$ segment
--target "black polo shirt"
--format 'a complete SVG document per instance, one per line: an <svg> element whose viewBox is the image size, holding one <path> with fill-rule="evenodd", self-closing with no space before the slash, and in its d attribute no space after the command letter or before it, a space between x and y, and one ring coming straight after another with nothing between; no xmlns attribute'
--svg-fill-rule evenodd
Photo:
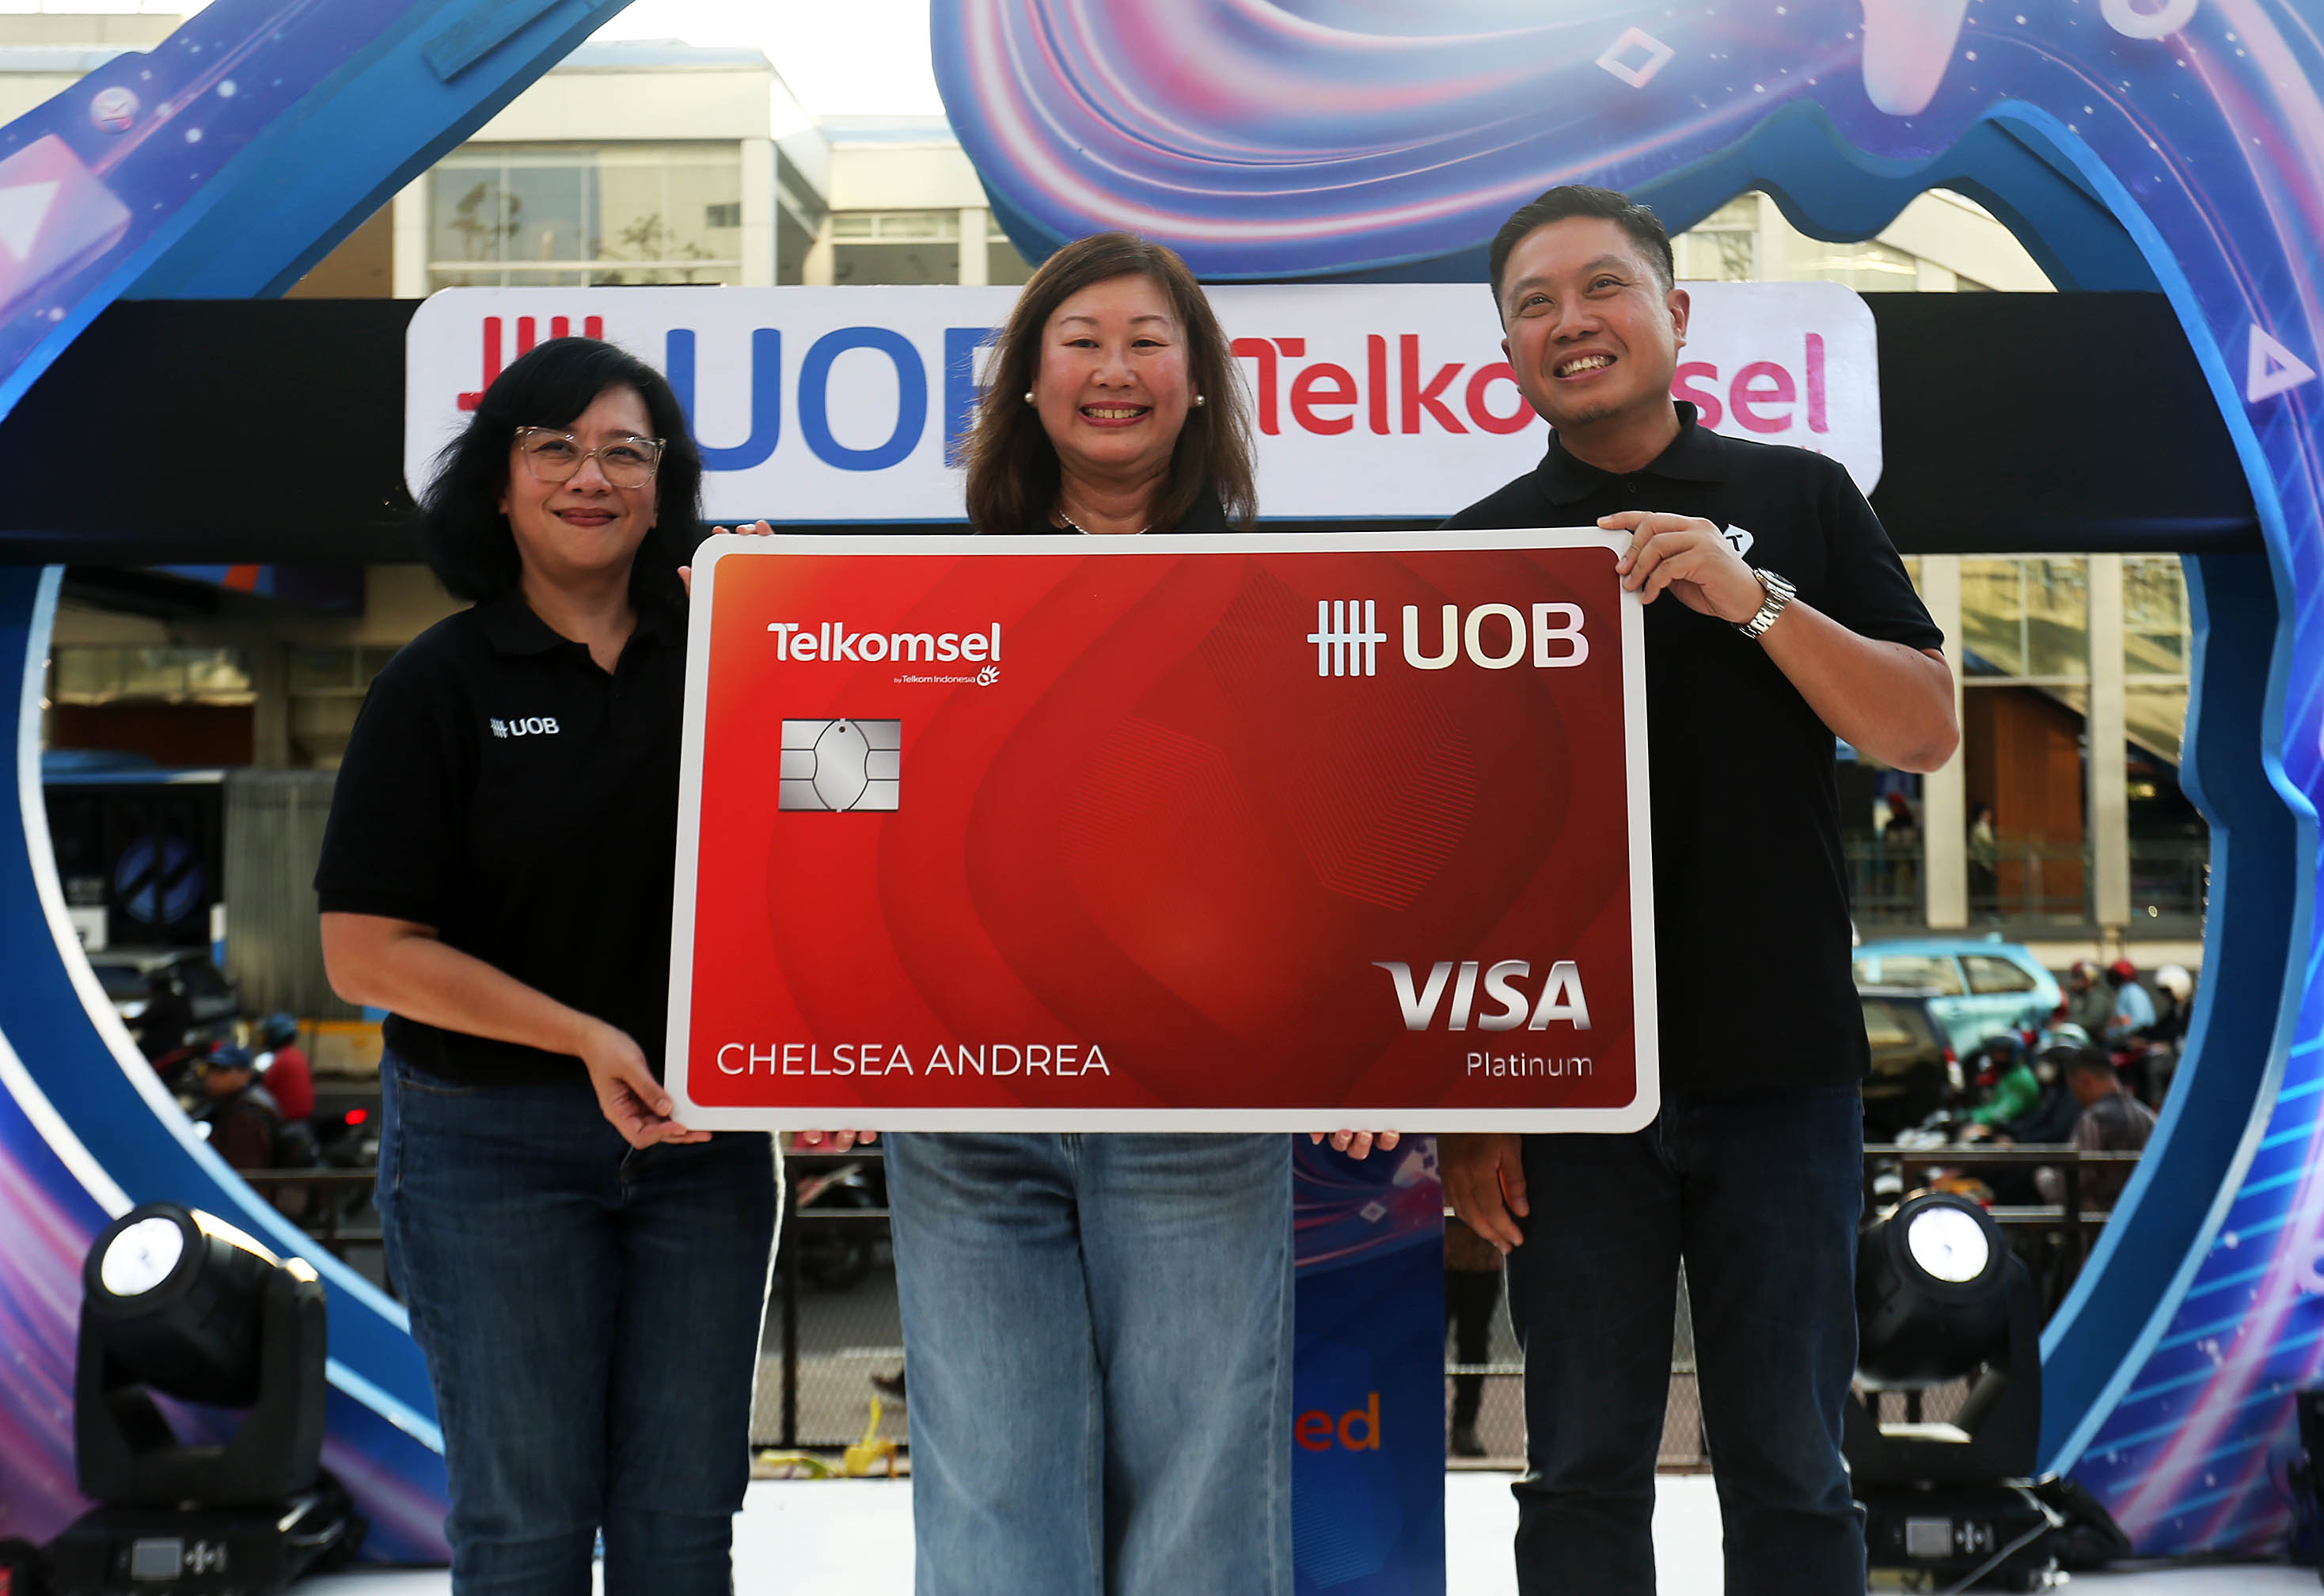
<svg viewBox="0 0 2324 1596"><path fill-rule="evenodd" d="M1644 611L1662 1075L1668 1088L1713 1093L1855 1082L1869 1068L1866 1031L1849 967L1850 924L1840 830L1834 736L1756 642L1665 593ZM1803 450L1724 438L1697 425L1694 406L1681 402L1679 438L1646 468L1618 477L1576 460L1554 437L1541 466L1448 520L1443 530L1575 527L1625 511L1664 512L1709 520L1726 530L1747 561L1794 582L1802 600L1858 634L1924 650L1942 643L1877 517L1839 463Z"/></svg>
<svg viewBox="0 0 2324 1596"><path fill-rule="evenodd" d="M445 942L632 1036L659 1074L665 1037L685 654L683 612L648 605L612 674L513 596L478 604L432 627L401 650L374 681L339 769L316 884L323 911L381 915L434 927ZM386 1045L422 1071L466 1084L512 1084L580 1078L575 1058L390 1016Z"/></svg>

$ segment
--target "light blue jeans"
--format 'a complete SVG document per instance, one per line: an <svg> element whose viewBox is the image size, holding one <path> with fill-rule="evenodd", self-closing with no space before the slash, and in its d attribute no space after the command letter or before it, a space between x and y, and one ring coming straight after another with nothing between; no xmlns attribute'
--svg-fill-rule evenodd
<svg viewBox="0 0 2324 1596"><path fill-rule="evenodd" d="M1290 1596L1289 1471L1293 1284L1290 1138L1281 1135L1055 1134L899 1134L888 1139L887 1165L908 1374L918 1596Z"/></svg>

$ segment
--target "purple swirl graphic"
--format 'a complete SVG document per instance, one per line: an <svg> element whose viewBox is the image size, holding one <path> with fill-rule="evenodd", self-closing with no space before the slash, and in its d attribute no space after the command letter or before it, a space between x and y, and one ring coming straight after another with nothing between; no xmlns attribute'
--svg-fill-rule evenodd
<svg viewBox="0 0 2324 1596"><path fill-rule="evenodd" d="M952 119L1013 238L1031 256L1097 228L1130 227L1175 246L1209 280L1379 275L1476 280L1485 242L1513 206L1560 181L1659 189L1674 231L1754 182L1775 192L1813 231L1861 238L1886 220L1840 198L1852 174L1890 183L1996 130L2064 174L2115 218L2177 311L2246 461L2286 617L2324 616L2324 297L2314 265L2324 225L2324 14L2298 0L1810 0L1723 6L1495 0L1395 7L1372 0L934 0L935 60ZM2324 1372L2324 971L2311 935L2295 1023L2233 1017L2282 1064L2273 1109L2252 1135L2245 1172L2175 1307L2095 1432L2077 1439L2077 1468L2148 1552L2254 1549L2288 1532L2289 1501L2273 1484L2293 1447L2292 1393ZM2267 766L2279 797L2310 831L2324 786L2324 625L2295 630Z"/></svg>

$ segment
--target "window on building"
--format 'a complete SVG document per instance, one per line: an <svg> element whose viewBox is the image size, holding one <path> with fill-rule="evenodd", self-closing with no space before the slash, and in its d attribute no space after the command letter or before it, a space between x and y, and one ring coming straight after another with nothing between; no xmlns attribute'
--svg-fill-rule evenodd
<svg viewBox="0 0 2324 1596"><path fill-rule="evenodd" d="M2177 557L2128 557L2124 558L2125 668L2128 733L2132 741L2175 764L2179 758L2188 698L2191 655L2191 624L2182 565Z"/></svg>
<svg viewBox="0 0 2324 1596"><path fill-rule="evenodd" d="M1919 283L1919 263L1914 255L1873 239L1853 244L1833 244L1810 240L1804 252L1793 254L1791 274L1797 279L1840 282L1860 291L1915 291Z"/></svg>
<svg viewBox="0 0 2324 1596"><path fill-rule="evenodd" d="M2192 659L2191 615L2181 561L2174 557L2126 556L2123 567L2126 780L2132 913L2158 929L2163 922L2198 925L2208 892L2209 830L2179 781Z"/></svg>
<svg viewBox="0 0 2324 1596"><path fill-rule="evenodd" d="M244 658L238 649L208 647L66 647L52 650L50 697L59 704L96 705L129 701L175 703L248 704L253 697L253 685Z"/></svg>
<svg viewBox="0 0 2324 1596"><path fill-rule="evenodd" d="M1677 274L1681 280L1749 281L1758 277L1759 200L1756 194L1747 194L1728 202L1694 226L1673 240Z"/></svg>
<svg viewBox="0 0 2324 1596"><path fill-rule="evenodd" d="M996 220L990 225L987 240L987 281L991 284L1015 286L1029 281L1033 266L1016 248Z"/></svg>
<svg viewBox="0 0 2324 1596"><path fill-rule="evenodd" d="M1684 281L1829 281L1865 291L1993 291L1985 276L1964 275L1957 263L1969 263L1981 274L1998 270L2003 280L2021 288L2047 282L2039 267L1991 214L1959 195L1935 189L1915 200L1882 237L1858 243L1822 242L1801 233L1757 191L1738 196L1672 240L1676 276Z"/></svg>
<svg viewBox="0 0 2324 1596"><path fill-rule="evenodd" d="M1964 558L1961 563L1962 619L1967 677L2012 677L2054 687L2080 688L2089 678L2087 566L2080 558Z"/></svg>
<svg viewBox="0 0 2324 1596"><path fill-rule="evenodd" d="M845 285L955 284L959 281L960 217L958 209L881 212L836 212L831 217L834 283Z"/></svg>
<svg viewBox="0 0 2324 1596"><path fill-rule="evenodd" d="M2077 558L1963 558L1960 563L1964 681L1961 765L1970 811L1983 808L1991 836L1987 871L1972 890L1972 913L2008 923L2061 926L2087 921L2089 881L2084 741L2089 691L2088 561Z"/></svg>
<svg viewBox="0 0 2324 1596"><path fill-rule="evenodd" d="M780 286L804 283L807 261L829 212L816 190L788 155L779 144L775 152L775 208L776 282Z"/></svg>
<svg viewBox="0 0 2324 1596"><path fill-rule="evenodd" d="M342 695L359 697L367 691L373 679L398 650L391 647L300 647L289 652L287 690L295 695Z"/></svg>
<svg viewBox="0 0 2324 1596"><path fill-rule="evenodd" d="M733 144L640 144L605 147L472 145L452 152L429 176L430 285L583 285L633 283L736 283L741 280L741 152Z"/></svg>

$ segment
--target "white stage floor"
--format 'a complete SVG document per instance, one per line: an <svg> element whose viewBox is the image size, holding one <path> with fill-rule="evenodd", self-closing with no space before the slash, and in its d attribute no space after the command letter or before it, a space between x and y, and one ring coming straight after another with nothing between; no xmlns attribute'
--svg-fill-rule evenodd
<svg viewBox="0 0 2324 1596"><path fill-rule="evenodd" d="M907 1481L834 1481L753 1482L736 1527L736 1587L745 1596L812 1591L847 1591L853 1596L910 1596L912 1564L909 1490ZM1447 1589L1462 1596L1514 1596L1515 1582L1509 1548L1517 1514L1506 1474L1460 1472L1446 1476ZM1718 1510L1711 1480L1699 1476L1663 1476L1655 1527L1663 1596L1719 1596L1721 1587ZM2316 1571L2279 1565L2217 1565L2073 1576L2072 1588L2131 1596L2281 1596L2319 1590ZM306 1596L435 1596L449 1589L446 1572L429 1570L365 1572L311 1580L295 1588Z"/></svg>

